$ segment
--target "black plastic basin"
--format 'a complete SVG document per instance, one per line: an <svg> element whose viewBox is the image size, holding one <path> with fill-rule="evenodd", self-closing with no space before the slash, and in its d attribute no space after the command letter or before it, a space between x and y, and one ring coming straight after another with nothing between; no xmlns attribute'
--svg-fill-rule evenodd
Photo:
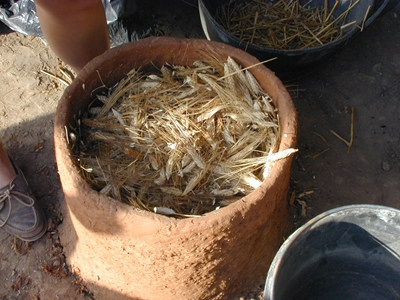
<svg viewBox="0 0 400 300"><path fill-rule="evenodd" d="M247 45L247 42L242 41L222 27L214 18L218 7L227 3L231 0L198 0L199 10L202 26L207 39L226 43L230 45L246 51L256 57L261 61L270 60L268 59L277 58L267 63L266 66L275 72L282 78L288 78L296 76L303 73L308 68L322 62L334 53L347 42L356 34L360 32L360 28L354 25L344 28L345 34L340 38L320 46L306 49L283 50L266 48L252 44ZM344 23L349 23L355 20L359 26L362 26L369 6L370 7L368 16L364 24L364 28L370 24L381 12L390 0L361 0L358 4L351 9ZM347 10L351 1L349 0L340 0L338 5L333 14L334 18L338 17L341 13ZM324 7L325 0L300 0L300 3L309 7ZM330 11L336 0L328 0L328 6Z"/></svg>

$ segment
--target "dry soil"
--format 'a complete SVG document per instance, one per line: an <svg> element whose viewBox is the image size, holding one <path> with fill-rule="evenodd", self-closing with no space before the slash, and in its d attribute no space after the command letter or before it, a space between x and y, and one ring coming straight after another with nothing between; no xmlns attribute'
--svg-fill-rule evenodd
<svg viewBox="0 0 400 300"><path fill-rule="evenodd" d="M362 203L386 205L400 210L400 10L399 5L371 24L328 60L310 70L302 77L286 83L299 114L300 133L298 151L293 166L290 194L295 196L293 203L293 230L311 218L327 210L345 205ZM33 190L50 220L47 235L35 243L22 242L0 230L0 299L95 299L82 282L68 271L56 228L62 221L63 195L61 191L53 151L53 119L56 108L65 86L58 78L66 79L73 74L51 51L41 39L10 32L5 26L1 26L0 41L0 138L24 172ZM181 1L173 1L148 10L144 16L156 33L180 37L203 38L197 8ZM243 299L262 299L262 286L255 286L253 291L243 291ZM344 142L350 141L352 123L355 127L351 148ZM331 132L336 132L344 141ZM351 117L354 110L354 123Z"/></svg>

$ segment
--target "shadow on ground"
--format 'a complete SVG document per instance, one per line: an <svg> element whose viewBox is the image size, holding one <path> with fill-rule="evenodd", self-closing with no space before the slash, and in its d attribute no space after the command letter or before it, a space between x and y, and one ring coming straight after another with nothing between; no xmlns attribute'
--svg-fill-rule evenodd
<svg viewBox="0 0 400 300"><path fill-rule="evenodd" d="M65 258L62 252L62 246L59 239L58 226L62 225L62 220L66 213L64 200L60 185L54 154L53 131L53 115L47 115L38 118L31 122L22 122L15 126L0 129L0 137L9 152L14 158L24 174L37 199L46 213L49 225L46 235L36 242L28 243L15 239L5 232L0 230L0 277L4 279L0 286L0 299L11 299L14 291L18 299L31 299L36 295L43 299L54 299L54 295L68 300L73 295L79 299L95 299L92 293L86 289L85 284L78 278L71 273L65 263ZM113 299L129 299L116 292L99 286L98 291L108 295Z"/></svg>

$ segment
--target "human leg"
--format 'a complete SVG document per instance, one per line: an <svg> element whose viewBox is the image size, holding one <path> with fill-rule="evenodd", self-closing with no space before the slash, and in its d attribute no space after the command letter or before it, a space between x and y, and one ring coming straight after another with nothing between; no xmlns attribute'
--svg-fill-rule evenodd
<svg viewBox="0 0 400 300"><path fill-rule="evenodd" d="M99 0L35 0L36 8L41 28L50 47L59 58L69 65L76 72L80 71L90 60L106 51L110 46L108 30L103 3Z"/></svg>
<svg viewBox="0 0 400 300"><path fill-rule="evenodd" d="M1 188L7 185L16 175L15 171L10 160L9 159L8 155L1 141L0 142L0 188Z"/></svg>

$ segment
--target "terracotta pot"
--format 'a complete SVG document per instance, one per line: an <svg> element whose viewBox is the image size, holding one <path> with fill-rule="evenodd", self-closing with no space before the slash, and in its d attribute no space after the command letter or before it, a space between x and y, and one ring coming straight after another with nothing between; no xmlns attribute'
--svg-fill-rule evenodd
<svg viewBox="0 0 400 300"><path fill-rule="evenodd" d="M233 204L199 218L177 219L139 210L102 195L92 189L80 175L66 137L66 127L74 125L76 116L86 108L91 99L92 91L98 91L101 86L111 87L133 68L148 66L160 66L167 62L178 65L190 65L196 60L201 59L205 52L215 51L226 57L230 56L245 68L259 61L243 51L224 44L202 40L186 40L163 37L145 39L111 49L88 64L66 90L60 101L55 118L55 151L67 212L60 230L60 235L68 263L74 272L79 274L96 299L232 299L240 292L264 281L270 264L283 240L289 222L287 193L292 156L276 162L269 177L252 193ZM280 150L296 147L297 115L289 94L279 79L266 66L260 65L250 69L263 88L272 98L279 111L282 133Z"/></svg>

